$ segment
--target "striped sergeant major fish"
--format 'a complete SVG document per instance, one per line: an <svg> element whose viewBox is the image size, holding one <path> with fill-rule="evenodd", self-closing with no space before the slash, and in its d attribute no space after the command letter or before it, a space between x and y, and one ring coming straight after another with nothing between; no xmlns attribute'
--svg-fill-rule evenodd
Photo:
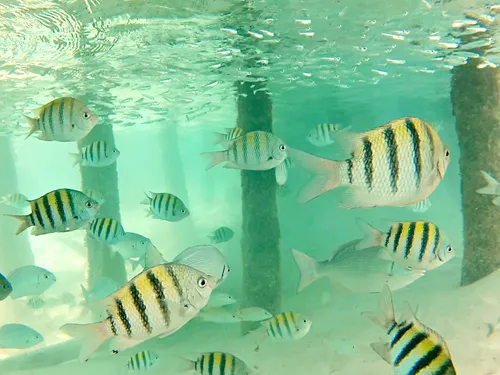
<svg viewBox="0 0 500 375"><path fill-rule="evenodd" d="M387 334L385 342L372 343L371 348L392 366L396 375L457 375L453 364L449 350L445 341L438 333L427 327L416 318L409 305L400 320L396 322L391 293L389 286L385 285L381 293L380 303L382 315L371 313L363 313L371 320L385 329Z"/></svg>
<svg viewBox="0 0 500 375"><path fill-rule="evenodd" d="M105 167L110 165L114 163L120 155L120 151L114 146L112 147L108 145L106 141L101 140L92 143L81 149L80 153L74 153L70 154L74 160L74 166L79 164L83 166L100 167Z"/></svg>
<svg viewBox="0 0 500 375"><path fill-rule="evenodd" d="M222 352L210 352L201 354L196 360L191 362L190 369L195 371L201 375L251 375L252 371L242 360L231 354Z"/></svg>
<svg viewBox="0 0 500 375"><path fill-rule="evenodd" d="M21 223L16 233L16 236L30 227L34 227L31 234L36 236L56 232L65 232L77 230L88 224L96 215L100 209L100 205L80 191L65 188L52 191L36 199L28 201L32 212L28 215L6 215L18 219Z"/></svg>
<svg viewBox="0 0 500 375"><path fill-rule="evenodd" d="M101 242L111 244L115 244L119 242L124 236L125 232L123 226L119 221L109 218L96 218L90 222L88 230L91 235L97 240Z"/></svg>
<svg viewBox="0 0 500 375"><path fill-rule="evenodd" d="M128 359L127 363L127 367L130 372L134 372L147 371L153 368L159 360L159 356L155 353L148 350L144 351L140 351L133 356Z"/></svg>
<svg viewBox="0 0 500 375"><path fill-rule="evenodd" d="M211 240L212 244L223 243L228 241L231 240L234 235L234 231L231 229L227 227L220 227L213 232L213 233L208 236Z"/></svg>
<svg viewBox="0 0 500 375"><path fill-rule="evenodd" d="M216 286L216 280L200 271L184 264L166 263L147 269L139 274L126 284L102 301L107 313L107 318L99 322L87 324L67 324L61 327L62 331L68 335L83 340L79 358L81 362L86 362L99 347L110 338L114 339L112 345L114 353L133 347L149 339L157 337L162 338L172 334L197 315L200 310L207 304L211 294Z"/></svg>
<svg viewBox="0 0 500 375"><path fill-rule="evenodd" d="M445 234L433 223L425 221L416 221L395 223L390 227L388 232L382 232L360 219L356 219L358 223L365 235L364 239L360 242L359 247L361 249L373 247L382 248L379 254L382 258L402 265L414 270L430 270L439 267L454 257L455 253Z"/></svg>
<svg viewBox="0 0 500 375"><path fill-rule="evenodd" d="M225 129L225 133L222 133L214 132L215 138L214 144L219 144L224 147L229 147L230 144L237 138L243 135L243 131L241 128L237 127L232 127L234 128L227 128Z"/></svg>
<svg viewBox="0 0 500 375"><path fill-rule="evenodd" d="M229 145L227 150L205 153L201 154L211 159L211 163L207 169L208 170L226 161L224 168L250 170L268 170L276 167L282 163L287 157L287 147L283 141L271 133L260 131L253 131L245 134L239 137Z"/></svg>
<svg viewBox="0 0 500 375"><path fill-rule="evenodd" d="M267 336L271 338L272 341L288 341L301 339L309 332L312 322L311 320L299 313L293 312L282 312L263 323L264 325Z"/></svg>
<svg viewBox="0 0 500 375"><path fill-rule="evenodd" d="M146 198L140 203L143 204L149 205L148 215L161 220L176 222L188 217L190 213L188 209L181 199L174 195L169 193L158 193L150 192L151 196L146 195Z"/></svg>
<svg viewBox="0 0 500 375"><path fill-rule="evenodd" d="M335 124L322 123L324 124L319 124L314 127L308 134L307 139L310 143L318 147L326 146L335 143L333 136L335 132L339 131L340 126Z"/></svg>
<svg viewBox="0 0 500 375"><path fill-rule="evenodd" d="M390 122L372 130L361 133L354 133L344 130L337 132L338 142L352 156L345 160L337 161L325 159L294 149L289 149L288 154L292 160L314 174L315 178L303 188L298 199L301 203L305 203L329 191L342 186L350 188L339 206L346 208L354 208L384 206L409 206L424 200L435 190L445 173L450 161L450 151L442 142L437 133L426 121L412 117L405 117Z"/></svg>
<svg viewBox="0 0 500 375"><path fill-rule="evenodd" d="M77 99L69 97L64 97L52 101L41 107L34 110L35 118L25 117L30 126L30 130L26 138L35 132L40 131L39 139L45 141L71 142L80 140L90 133L90 132L96 125L98 121L97 117L87 106Z"/></svg>

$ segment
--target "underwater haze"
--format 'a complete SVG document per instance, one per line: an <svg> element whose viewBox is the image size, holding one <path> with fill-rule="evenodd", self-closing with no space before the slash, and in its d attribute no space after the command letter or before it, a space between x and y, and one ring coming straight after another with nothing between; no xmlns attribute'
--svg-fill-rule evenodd
<svg viewBox="0 0 500 375"><path fill-rule="evenodd" d="M8 0L0 2L0 195L0 375L91 374L102 375L135 373L223 375L340 374L452 375L457 374L492 375L500 373L500 317L498 223L500 219L500 164L495 160L498 153L498 49L496 42L500 4L477 0L309 0Z"/></svg>

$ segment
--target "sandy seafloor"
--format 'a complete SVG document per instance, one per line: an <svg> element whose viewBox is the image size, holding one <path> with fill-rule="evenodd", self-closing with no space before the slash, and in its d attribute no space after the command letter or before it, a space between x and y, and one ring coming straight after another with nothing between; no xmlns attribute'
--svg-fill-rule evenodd
<svg viewBox="0 0 500 375"><path fill-rule="evenodd" d="M193 357L196 353L206 351L225 351L235 354L251 366L258 366L256 373L274 375L312 374L373 375L392 374L391 368L371 350L368 343L376 341L383 336L383 330L361 315L361 312L375 310L378 304L378 295L352 295L335 293L327 279L323 279L292 298L283 301L283 310L299 311L312 319L313 325L308 335L301 340L285 343L274 343L267 340L259 333L255 332L242 337L239 324L221 324L192 321L176 334L161 340L154 340L116 356L103 353L84 364L74 361L54 367L12 372L7 374L70 374L74 375L85 374L126 374L124 364L129 356L141 348L152 349L160 355L160 360L150 374L165 374L190 373L178 369L185 369L185 363L179 357ZM401 313L405 300L418 309L417 315L421 321L441 334L448 343L458 374L489 375L500 374L500 334L487 338L487 322L495 322L500 315L500 270L467 287L458 287L461 261L457 260L431 272L410 286L393 293L397 317ZM254 351L258 344L260 350Z"/></svg>

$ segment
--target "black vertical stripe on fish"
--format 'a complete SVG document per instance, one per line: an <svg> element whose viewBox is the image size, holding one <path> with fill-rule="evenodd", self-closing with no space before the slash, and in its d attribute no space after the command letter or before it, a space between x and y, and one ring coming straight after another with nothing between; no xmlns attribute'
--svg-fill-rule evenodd
<svg viewBox="0 0 500 375"><path fill-rule="evenodd" d="M170 322L170 312L168 308L162 284L160 280L156 277L152 270L147 271L147 277L155 293L155 297L159 308L162 315L165 326L169 326Z"/></svg>
<svg viewBox="0 0 500 375"><path fill-rule="evenodd" d="M434 242L433 247L432 254L436 255L436 252L438 248L440 240L440 232L438 227L434 226L435 227L435 231Z"/></svg>
<svg viewBox="0 0 500 375"><path fill-rule="evenodd" d="M61 192L63 193L66 198L68 194L64 191L62 191L57 190L54 192L55 196L55 200L56 204L57 212L59 216L61 224L62 223L66 223L67 220L64 205L64 201Z"/></svg>
<svg viewBox="0 0 500 375"><path fill-rule="evenodd" d="M273 321L272 319L269 323L269 328L270 332L273 337L276 337L276 333L273 326Z"/></svg>
<svg viewBox="0 0 500 375"><path fill-rule="evenodd" d="M373 182L373 155L372 144L368 137L363 137L363 162L364 168L365 182L369 192L372 190Z"/></svg>
<svg viewBox="0 0 500 375"><path fill-rule="evenodd" d="M225 353L221 353L220 364L220 375L225 375L226 365L226 355Z"/></svg>
<svg viewBox="0 0 500 375"><path fill-rule="evenodd" d="M196 360L194 363L194 368L196 372L198 369L198 364L199 360Z"/></svg>
<svg viewBox="0 0 500 375"><path fill-rule="evenodd" d="M199 361L200 363L200 373L203 374L204 374L204 365L205 355L202 355Z"/></svg>
<svg viewBox="0 0 500 375"><path fill-rule="evenodd" d="M388 126L383 132L384 139L386 144L386 155L389 168L390 176L390 181L391 191L394 193L398 191L399 166L398 153L398 146L396 140L394 131L391 126Z"/></svg>
<svg viewBox="0 0 500 375"><path fill-rule="evenodd" d="M436 147L435 142L432 131L430 125L424 122L423 124L425 129L430 149L431 159L431 163L432 163L431 167L433 167L436 165L433 163L437 162Z"/></svg>
<svg viewBox="0 0 500 375"><path fill-rule="evenodd" d="M73 98L69 98L70 106L70 110L68 120L71 123L69 124L72 128L73 126L73 115L74 111L75 101Z"/></svg>
<svg viewBox="0 0 500 375"><path fill-rule="evenodd" d="M107 142L103 142L103 154L106 159L108 156Z"/></svg>
<svg viewBox="0 0 500 375"><path fill-rule="evenodd" d="M60 130L64 129L64 118L65 100L63 99L59 101L59 111L58 111L59 127L62 129Z"/></svg>
<svg viewBox="0 0 500 375"><path fill-rule="evenodd" d="M99 162L101 160L102 156L102 141L98 141L96 145L97 156L96 161Z"/></svg>
<svg viewBox="0 0 500 375"><path fill-rule="evenodd" d="M116 336L118 335L117 327L116 329L116 324L112 315L110 314L107 319L110 325L111 331L115 337Z"/></svg>
<svg viewBox="0 0 500 375"><path fill-rule="evenodd" d="M44 211L46 214L49 221L49 223L52 229L56 228L55 227L55 221L53 215L52 209L49 203L49 197L48 199L49 194L53 194L54 193L50 193L45 195L42 197L42 202Z"/></svg>
<svg viewBox="0 0 500 375"><path fill-rule="evenodd" d="M71 216L74 218L78 218L79 216L76 210L76 208L75 203L73 198L74 198L71 191L66 190L66 191L68 198L68 202L70 210Z"/></svg>
<svg viewBox="0 0 500 375"><path fill-rule="evenodd" d="M126 311L121 300L119 298L115 298L114 300L116 305L118 317L119 317L122 324L125 329L128 336L131 337L132 335L132 327L127 315Z"/></svg>
<svg viewBox="0 0 500 375"><path fill-rule="evenodd" d="M135 356L135 362L137 365L137 369L140 370L141 366L140 361L140 357L138 352Z"/></svg>
<svg viewBox="0 0 500 375"><path fill-rule="evenodd" d="M83 157L81 158L87 161L89 161L89 147L86 147L83 152Z"/></svg>
<svg viewBox="0 0 500 375"><path fill-rule="evenodd" d="M388 335L391 334L394 329L397 325L396 322L392 322L389 326L387 330L387 333Z"/></svg>
<svg viewBox="0 0 500 375"><path fill-rule="evenodd" d="M284 337L281 329L281 325L278 319L276 318L275 320L277 333L282 339Z"/></svg>
<svg viewBox="0 0 500 375"><path fill-rule="evenodd" d="M34 205L33 210L36 216L37 222L38 220L38 225L42 227L44 229L46 228L46 224L44 221L43 216L40 209L39 200L34 201Z"/></svg>
<svg viewBox="0 0 500 375"><path fill-rule="evenodd" d="M99 227L97 229L97 235L100 239L101 238L104 227L104 226L106 219L99 219Z"/></svg>
<svg viewBox="0 0 500 375"><path fill-rule="evenodd" d="M243 163L245 166L248 162L248 137L245 137L243 140L242 145L242 149ZM258 158L257 160L259 160Z"/></svg>
<svg viewBox="0 0 500 375"><path fill-rule="evenodd" d="M178 294L180 300L184 299L183 298L183 291L179 281L173 269L169 264L165 264L164 266L167 272L172 280L174 287Z"/></svg>
<svg viewBox="0 0 500 375"><path fill-rule="evenodd" d="M413 322L412 324L411 322L406 325L402 327L397 327L399 328L389 344L389 345L391 349L399 342L406 332L412 328L413 326Z"/></svg>
<svg viewBox="0 0 500 375"><path fill-rule="evenodd" d="M420 143L421 142L420 137L417 130L414 122L409 118L405 118L405 124L407 129L410 135L411 141L411 145L413 153L413 161L416 180L416 188L420 190L420 185L422 177L422 159Z"/></svg>
<svg viewBox="0 0 500 375"><path fill-rule="evenodd" d="M89 149L90 159L92 163L94 160L94 153L95 143L94 143L89 146L90 151Z"/></svg>
<svg viewBox="0 0 500 375"><path fill-rule="evenodd" d="M49 106L48 111L47 109L48 115L48 122L50 129L51 134L54 134L54 127L53 114L55 103L55 101L53 101Z"/></svg>
<svg viewBox="0 0 500 375"><path fill-rule="evenodd" d="M173 214L176 212L176 208L179 200L177 197L173 197L172 209L171 210Z"/></svg>
<svg viewBox="0 0 500 375"><path fill-rule="evenodd" d="M393 253L396 253L398 249L399 245L399 242L402 234L403 228L403 226L400 222L398 225L398 228L395 235L393 247Z"/></svg>
<svg viewBox="0 0 500 375"><path fill-rule="evenodd" d="M165 206L161 208L162 211L160 212L163 212L167 214L172 210L170 210L171 204L171 200L172 196L171 194L167 194L166 196L166 200L164 205ZM166 195L164 194L163 194L161 195Z"/></svg>
<svg viewBox="0 0 500 375"><path fill-rule="evenodd" d="M425 222L423 224L422 236L420 249L419 258L418 256L419 262L421 262L425 254L428 245L429 237L429 223Z"/></svg>
<svg viewBox="0 0 500 375"><path fill-rule="evenodd" d="M147 309L141 294L137 287L136 287L135 283L131 283L129 288L129 292L132 298L134 306L140 316L142 324L144 328L148 333L152 333L152 327L149 321L149 318L147 314Z"/></svg>
<svg viewBox="0 0 500 375"><path fill-rule="evenodd" d="M208 361L208 373L209 375L213 375L214 374L213 370L214 364L214 353L210 353Z"/></svg>
<svg viewBox="0 0 500 375"><path fill-rule="evenodd" d="M35 216L32 212L28 217L28 223L31 225L29 226L34 226L36 225Z"/></svg>
<svg viewBox="0 0 500 375"><path fill-rule="evenodd" d="M236 360L235 356L231 355L231 375L235 375L236 371Z"/></svg>
<svg viewBox="0 0 500 375"><path fill-rule="evenodd" d="M291 338L292 335L292 331L290 326L289 321L287 317L287 314L283 314L284 321L286 330Z"/></svg>
<svg viewBox="0 0 500 375"><path fill-rule="evenodd" d="M424 369L430 366L432 363L439 355L442 351L442 347L439 345L435 345L433 348L422 357L418 359L407 374L408 375L418 375L419 372Z"/></svg>
<svg viewBox="0 0 500 375"><path fill-rule="evenodd" d="M455 374L454 368L452 363L450 359L446 359L444 363L442 365L438 370L434 372L434 375L444 375L448 374L448 371L453 370L451 373Z"/></svg>
<svg viewBox="0 0 500 375"><path fill-rule="evenodd" d="M428 337L425 333L419 332L414 336L412 337L410 341L406 343L406 344L399 353L397 357L395 358L394 363L394 364L397 368L401 363L417 346L420 343Z"/></svg>
<svg viewBox="0 0 500 375"><path fill-rule="evenodd" d="M409 256L412 248L415 235L416 223L412 221L409 225L408 234L407 234L405 250L404 259L408 259Z"/></svg>
<svg viewBox="0 0 500 375"><path fill-rule="evenodd" d="M111 231L115 223L113 220L109 219L107 221L108 226L107 224L105 235L104 238L105 240L109 240L111 236Z"/></svg>
<svg viewBox="0 0 500 375"><path fill-rule="evenodd" d="M393 227L391 226L388 233L386 234L386 238L384 244L385 247L388 247L392 234Z"/></svg>
<svg viewBox="0 0 500 375"><path fill-rule="evenodd" d="M351 184L353 183L353 173L352 168L353 170L353 163L352 159L347 159L346 161L347 175L348 179L348 183Z"/></svg>

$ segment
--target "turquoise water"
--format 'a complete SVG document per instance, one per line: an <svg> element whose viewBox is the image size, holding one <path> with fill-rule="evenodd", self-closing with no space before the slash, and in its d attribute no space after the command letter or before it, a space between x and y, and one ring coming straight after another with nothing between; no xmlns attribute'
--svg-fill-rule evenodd
<svg viewBox="0 0 500 375"><path fill-rule="evenodd" d="M259 374L391 374L392 369L369 346L385 333L361 313L377 310L379 294L350 292L339 283L371 283L362 270L367 265L386 264L372 254L349 269L354 279L332 282L323 277L298 293L301 275L290 249L296 249L319 261L330 259L336 247L364 236L357 222L359 217L382 231L394 222L421 220L434 222L447 235L456 255L452 260L393 293L397 318L407 300L423 323L435 329L447 341L458 374L492 375L498 373L498 337L487 337L487 323L497 322L499 306L495 274L469 286L460 287L464 244L459 141L450 96L452 75L457 68L467 63L486 73L496 68L498 61L495 44L496 6L484 2L415 0L393 1L218 1L41 1L25 0L0 2L0 95L3 105L0 121L0 197L19 192L33 200L55 189L97 189L106 199L99 216L119 220L127 232L135 232L149 238L167 262L187 248L211 243L208 235L222 225L234 230L234 238L217 245L232 270L215 292L231 294L238 302L223 309L235 314L250 305L268 309L271 316L286 310L301 313L313 322L304 338L272 344L259 324L208 322L197 316L167 338L150 340L113 356L105 345L86 365L77 360L80 344L58 330L65 323L89 323L97 320L82 303L81 284L90 291L98 278L105 276L122 285L140 272L121 256L113 256L109 246L87 244L84 230L35 236L25 232L16 237L17 221L8 217L0 217L0 272L6 276L19 267L32 264L52 271L58 280L39 296L45 304L40 308L29 306L28 298L0 300L0 322L26 324L43 334L44 342L27 349L0 349L0 373L5 374L89 373L126 374L126 360L143 349L156 352L160 360L148 371L153 374L189 373L185 358L195 359L199 353L221 351L234 354ZM318 123L337 124L359 134L408 115L423 119L435 129L452 155L445 176L429 197L430 207L420 213L409 207L382 207L346 210L336 206L343 194L334 190L306 204L297 203L297 196L311 175L297 163L290 168L285 186L278 188L271 171L250 173L218 167L207 171L208 159L199 154L223 149L214 144L214 133L244 123L272 122L272 132L288 146L332 161L344 158L337 144L317 148L306 137ZM25 139L30 128L22 115L31 116L32 110L65 95L80 99L99 117L98 125L79 147L103 137L121 151L116 163L104 168L74 166L69 154L78 152L77 142L44 142L35 136ZM146 217L147 207L140 204L148 191L176 194L190 210L190 216L176 223ZM242 108L252 100L237 90L243 85L262 102L244 114ZM0 204L0 214L20 213L12 205ZM265 118L265 105L270 106L272 118ZM251 183L266 175L266 184Z"/></svg>

